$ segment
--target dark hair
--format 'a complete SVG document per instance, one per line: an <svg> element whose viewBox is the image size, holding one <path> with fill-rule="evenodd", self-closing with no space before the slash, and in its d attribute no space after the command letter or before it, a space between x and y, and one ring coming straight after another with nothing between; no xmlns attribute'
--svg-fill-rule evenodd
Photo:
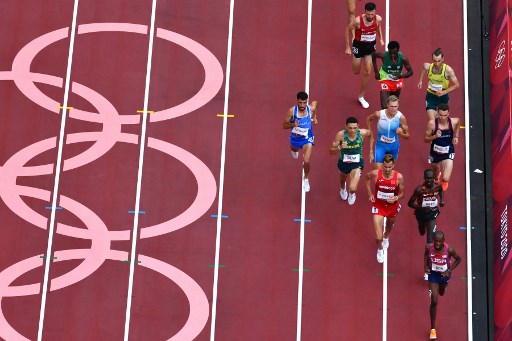
<svg viewBox="0 0 512 341"><path fill-rule="evenodd" d="M376 6L375 3L371 2L367 2L369 3L366 3L364 9L365 7L365 11L371 11L376 10Z"/></svg>
<svg viewBox="0 0 512 341"><path fill-rule="evenodd" d="M443 240L445 239L444 232L439 230L437 230L434 234L435 237L438 237L443 239Z"/></svg>
<svg viewBox="0 0 512 341"><path fill-rule="evenodd" d="M429 173L433 174L431 175L434 176L434 170L430 168L426 169L424 171L424 177L426 177L428 173Z"/></svg>
<svg viewBox="0 0 512 341"><path fill-rule="evenodd" d="M305 92L302 91L297 93L297 100L307 100L308 98L308 94Z"/></svg>
<svg viewBox="0 0 512 341"><path fill-rule="evenodd" d="M400 48L400 44L396 41L390 41L387 46L388 50L396 49L399 50Z"/></svg>
<svg viewBox="0 0 512 341"><path fill-rule="evenodd" d="M353 116L349 117L346 120L346 125L350 124L351 123L359 124L358 123L358 121L356 117L351 117Z"/></svg>
<svg viewBox="0 0 512 341"><path fill-rule="evenodd" d="M444 57L443 53L441 49L442 48L438 48L431 54L434 56L439 56Z"/></svg>
<svg viewBox="0 0 512 341"><path fill-rule="evenodd" d="M449 111L449 105L446 103L440 103L437 108L437 110L445 111Z"/></svg>
<svg viewBox="0 0 512 341"><path fill-rule="evenodd" d="M383 163L387 163L392 162L393 164L395 160L393 156L391 155L393 154L385 154L383 161Z"/></svg>

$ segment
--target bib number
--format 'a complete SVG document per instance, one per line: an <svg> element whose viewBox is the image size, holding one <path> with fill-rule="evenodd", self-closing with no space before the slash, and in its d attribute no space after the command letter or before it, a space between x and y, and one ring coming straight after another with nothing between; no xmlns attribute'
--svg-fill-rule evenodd
<svg viewBox="0 0 512 341"><path fill-rule="evenodd" d="M343 161L343 162L350 163L359 163L360 161L360 154L344 154Z"/></svg>
<svg viewBox="0 0 512 341"><path fill-rule="evenodd" d="M377 198L383 200L387 200L392 199L395 195L394 193L390 193L386 192L377 191Z"/></svg>
<svg viewBox="0 0 512 341"><path fill-rule="evenodd" d="M447 264L442 264L444 265L434 264L436 263L432 264L432 270L438 272L443 272L447 271L448 267Z"/></svg>
<svg viewBox="0 0 512 341"><path fill-rule="evenodd" d="M442 88L442 84L435 84L431 82L429 82L428 88L434 92L442 91L443 90Z"/></svg>
<svg viewBox="0 0 512 341"><path fill-rule="evenodd" d="M433 151L439 154L448 154L449 152L450 146L441 146L434 144L433 147Z"/></svg>
<svg viewBox="0 0 512 341"><path fill-rule="evenodd" d="M295 127L292 129L292 133L306 137L308 136L308 130L310 129L306 128L299 127Z"/></svg>
<svg viewBox="0 0 512 341"><path fill-rule="evenodd" d="M423 200L422 203L422 207L427 207L434 208L438 206L438 202L437 199L433 199L435 200Z"/></svg>
<svg viewBox="0 0 512 341"><path fill-rule="evenodd" d="M361 41L364 42L372 42L376 40L376 33L372 33L374 34L362 34L361 37Z"/></svg>
<svg viewBox="0 0 512 341"><path fill-rule="evenodd" d="M387 143L389 144L395 142L395 137L390 138L386 136L382 135L381 134L381 139L380 137L381 142Z"/></svg>

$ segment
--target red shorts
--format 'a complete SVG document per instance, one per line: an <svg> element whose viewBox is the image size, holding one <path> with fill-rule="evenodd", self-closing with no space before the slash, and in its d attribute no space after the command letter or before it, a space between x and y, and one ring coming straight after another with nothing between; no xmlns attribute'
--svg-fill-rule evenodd
<svg viewBox="0 0 512 341"><path fill-rule="evenodd" d="M397 81L385 80L381 80L379 81L379 85L380 91L395 92L403 88L404 87L404 83L403 79L401 79Z"/></svg>
<svg viewBox="0 0 512 341"><path fill-rule="evenodd" d="M397 201L393 204L389 204L384 202L380 200L376 200L373 204L372 209L372 214L382 216L388 218L395 218L400 210L401 206Z"/></svg>

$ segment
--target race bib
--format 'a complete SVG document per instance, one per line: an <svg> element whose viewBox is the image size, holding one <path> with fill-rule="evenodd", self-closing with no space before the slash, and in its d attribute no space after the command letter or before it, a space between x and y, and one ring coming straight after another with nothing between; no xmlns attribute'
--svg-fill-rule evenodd
<svg viewBox="0 0 512 341"><path fill-rule="evenodd" d="M437 198L433 200L423 200L422 203L422 207L428 207L432 208L437 207L438 203Z"/></svg>
<svg viewBox="0 0 512 341"><path fill-rule="evenodd" d="M433 151L439 154L448 154L449 152L450 146L441 146L434 144L433 147Z"/></svg>
<svg viewBox="0 0 512 341"><path fill-rule="evenodd" d="M392 74L389 74L388 72L386 79L392 81L396 82L397 81L400 79L396 76Z"/></svg>
<svg viewBox="0 0 512 341"><path fill-rule="evenodd" d="M310 129L306 128L299 127L295 127L292 129L292 133L306 137L308 136L308 130Z"/></svg>
<svg viewBox="0 0 512 341"><path fill-rule="evenodd" d="M386 143L391 143L395 142L395 137L392 137L392 138L382 135L381 136L380 141Z"/></svg>
<svg viewBox="0 0 512 341"><path fill-rule="evenodd" d="M350 163L356 163L360 162L360 154L344 154L343 161L343 162Z"/></svg>
<svg viewBox="0 0 512 341"><path fill-rule="evenodd" d="M435 84L431 82L429 82L428 88L434 92L440 91L444 90L442 88L442 84Z"/></svg>
<svg viewBox="0 0 512 341"><path fill-rule="evenodd" d="M376 33L372 33L374 34L361 34L361 41L364 42L372 42L376 40Z"/></svg>
<svg viewBox="0 0 512 341"><path fill-rule="evenodd" d="M387 200L391 199L396 195L393 193L377 191L377 198L383 200Z"/></svg>
<svg viewBox="0 0 512 341"><path fill-rule="evenodd" d="M432 264L432 270L438 272L444 272L448 270L448 265L446 264L441 265L437 264L433 263L435 264Z"/></svg>

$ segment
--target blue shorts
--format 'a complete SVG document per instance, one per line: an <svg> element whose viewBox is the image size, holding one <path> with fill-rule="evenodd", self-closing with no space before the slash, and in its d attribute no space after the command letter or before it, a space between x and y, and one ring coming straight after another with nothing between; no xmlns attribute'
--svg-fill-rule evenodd
<svg viewBox="0 0 512 341"><path fill-rule="evenodd" d="M299 135L295 135L293 134L291 135L290 136L290 145L295 148L300 149L302 149L303 145L310 144L314 145L314 135L310 134L307 138Z"/></svg>
<svg viewBox="0 0 512 341"><path fill-rule="evenodd" d="M442 277L440 272L433 271L432 270L428 276L428 281L432 283L442 284L447 285L449 281L450 277L446 277L444 278Z"/></svg>
<svg viewBox="0 0 512 341"><path fill-rule="evenodd" d="M449 98L448 94L441 96L440 97L427 91L426 98L426 110L437 110L438 105L442 103L448 104L449 100Z"/></svg>
<svg viewBox="0 0 512 341"><path fill-rule="evenodd" d="M381 163L383 163L383 161L385 154L391 154L396 161L398 159L399 145L398 140L390 144L377 141L374 156L374 162Z"/></svg>

